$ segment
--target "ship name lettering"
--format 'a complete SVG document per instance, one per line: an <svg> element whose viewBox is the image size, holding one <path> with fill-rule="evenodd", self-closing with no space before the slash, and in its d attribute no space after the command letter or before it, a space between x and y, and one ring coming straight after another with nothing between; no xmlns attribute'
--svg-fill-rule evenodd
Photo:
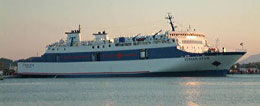
<svg viewBox="0 0 260 106"><path fill-rule="evenodd" d="M34 67L34 64L24 64L22 65L26 68L30 68Z"/></svg>
<svg viewBox="0 0 260 106"><path fill-rule="evenodd" d="M185 57L185 61L190 61L203 60L209 60L209 57L205 57L204 56L200 57Z"/></svg>

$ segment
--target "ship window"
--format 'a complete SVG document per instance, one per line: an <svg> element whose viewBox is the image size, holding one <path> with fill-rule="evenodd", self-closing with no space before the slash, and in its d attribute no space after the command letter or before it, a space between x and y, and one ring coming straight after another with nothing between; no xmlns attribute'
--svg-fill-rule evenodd
<svg viewBox="0 0 260 106"><path fill-rule="evenodd" d="M110 43L109 46L110 47L111 47Z"/></svg>
<svg viewBox="0 0 260 106"><path fill-rule="evenodd" d="M148 59L148 50L146 49L140 49L140 59Z"/></svg>
<svg viewBox="0 0 260 106"><path fill-rule="evenodd" d="M58 53L56 56L56 62L59 62L59 59L60 57Z"/></svg>
<svg viewBox="0 0 260 106"><path fill-rule="evenodd" d="M103 47L104 48L105 48L104 44Z"/></svg>
<svg viewBox="0 0 260 106"><path fill-rule="evenodd" d="M96 53L97 61L100 61L101 60L100 56L100 52L98 52Z"/></svg>
<svg viewBox="0 0 260 106"><path fill-rule="evenodd" d="M96 47L99 48L99 46Z"/></svg>
<svg viewBox="0 0 260 106"><path fill-rule="evenodd" d="M93 52L91 55L91 60L94 61L95 61L95 56Z"/></svg>
<svg viewBox="0 0 260 106"><path fill-rule="evenodd" d="M94 49L94 46L92 46L92 49Z"/></svg>
<svg viewBox="0 0 260 106"><path fill-rule="evenodd" d="M63 49L66 50L66 48Z"/></svg>

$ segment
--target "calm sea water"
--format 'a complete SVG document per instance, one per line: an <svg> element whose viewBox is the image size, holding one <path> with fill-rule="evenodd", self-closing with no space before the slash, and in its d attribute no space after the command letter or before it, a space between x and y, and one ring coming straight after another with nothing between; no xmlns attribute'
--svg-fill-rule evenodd
<svg viewBox="0 0 260 106"><path fill-rule="evenodd" d="M18 78L6 79L0 82L0 106L12 106L16 105L23 106L47 106L51 105L73 106L122 106L126 105L157 106L167 106L171 105L190 106L222 106L226 105L243 106L260 106L260 75L230 75L227 77L167 77L163 78L159 77L137 78L65 78L56 79L52 78L32 78L22 79Z"/></svg>

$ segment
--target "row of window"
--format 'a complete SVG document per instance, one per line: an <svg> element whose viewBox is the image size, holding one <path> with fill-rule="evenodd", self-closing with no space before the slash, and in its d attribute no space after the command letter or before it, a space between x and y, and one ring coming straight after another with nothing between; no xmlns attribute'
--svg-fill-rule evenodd
<svg viewBox="0 0 260 106"><path fill-rule="evenodd" d="M197 49L203 49L203 47L197 47ZM191 49L196 49L196 47L191 47ZM186 48L189 49L188 45Z"/></svg>
<svg viewBox="0 0 260 106"><path fill-rule="evenodd" d="M202 41L192 40L182 40L182 43L185 44L202 44Z"/></svg>
<svg viewBox="0 0 260 106"><path fill-rule="evenodd" d="M98 45L98 46L95 47L98 48L98 49L102 47ZM92 49L96 48L94 47L96 46L92 46ZM105 45L103 45L102 48L105 48ZM110 43L108 47L111 47Z"/></svg>
<svg viewBox="0 0 260 106"><path fill-rule="evenodd" d="M48 48L49 51L51 49L53 52L55 49L55 48ZM97 48L101 48L99 45L97 46L95 47ZM103 45L102 48L106 48L105 47L105 45ZM92 46L92 49L96 48L94 47L96 46ZM111 47L110 43L108 46L109 47ZM56 48L57 49L55 50L59 50L59 48ZM66 48L62 48L65 50L66 50Z"/></svg>
<svg viewBox="0 0 260 106"><path fill-rule="evenodd" d="M171 36L200 36L204 37L206 35L198 34L168 34Z"/></svg>
<svg viewBox="0 0 260 106"><path fill-rule="evenodd" d="M53 52L55 50L55 48L54 48L50 49L52 48L48 48L49 51L51 49ZM59 50L59 48L56 48L56 51L57 50ZM66 48L63 49L66 50Z"/></svg>
<svg viewBox="0 0 260 106"><path fill-rule="evenodd" d="M148 54L148 50L146 49L140 49L139 56L140 59L148 59L149 55ZM91 55L91 60L89 61L101 61L101 53L99 52L95 52L97 53L91 53L91 54L90 57ZM56 54L55 59L54 61L59 62L61 58L62 57L58 54ZM51 60L52 57L48 57L48 60ZM84 56L78 56L81 57L86 57ZM117 58L120 59L120 56ZM70 57L69 55L68 57ZM72 55L71 57L73 57Z"/></svg>

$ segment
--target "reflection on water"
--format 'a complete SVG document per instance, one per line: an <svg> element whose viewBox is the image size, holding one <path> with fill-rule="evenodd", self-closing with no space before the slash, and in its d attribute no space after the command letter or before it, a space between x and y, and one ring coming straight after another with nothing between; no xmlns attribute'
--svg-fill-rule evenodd
<svg viewBox="0 0 260 106"><path fill-rule="evenodd" d="M112 106L112 101L105 101L105 106Z"/></svg>
<svg viewBox="0 0 260 106"><path fill-rule="evenodd" d="M192 82L185 82L184 84L188 86L197 86L201 83L199 82L194 82L190 81Z"/></svg>
<svg viewBox="0 0 260 106"><path fill-rule="evenodd" d="M185 91L185 97L187 104L187 106L199 106L197 102L197 100L200 95L200 82L196 81L187 81L189 82L185 82L181 85L187 86L184 88L186 88Z"/></svg>
<svg viewBox="0 0 260 106"><path fill-rule="evenodd" d="M192 101L188 101L187 106L200 106L197 104Z"/></svg>

